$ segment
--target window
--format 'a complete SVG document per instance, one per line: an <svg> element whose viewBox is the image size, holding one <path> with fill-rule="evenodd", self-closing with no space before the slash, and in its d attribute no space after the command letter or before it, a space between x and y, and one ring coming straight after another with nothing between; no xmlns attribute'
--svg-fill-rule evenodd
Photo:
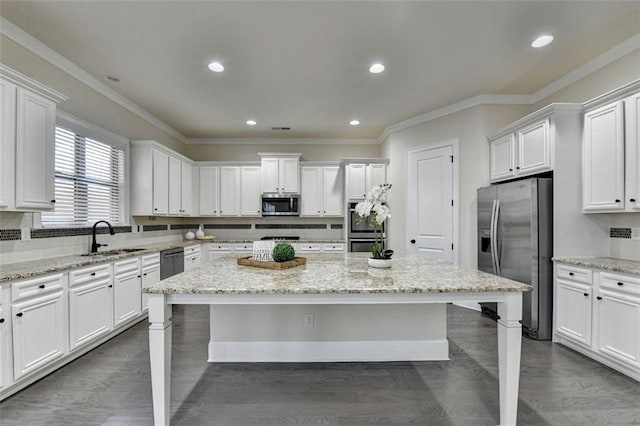
<svg viewBox="0 0 640 426"><path fill-rule="evenodd" d="M113 224L124 224L124 151L123 147L106 143L88 136L91 132L84 132L78 126L59 120L55 133L55 211L42 213L42 226L88 226L99 220L107 220Z"/></svg>

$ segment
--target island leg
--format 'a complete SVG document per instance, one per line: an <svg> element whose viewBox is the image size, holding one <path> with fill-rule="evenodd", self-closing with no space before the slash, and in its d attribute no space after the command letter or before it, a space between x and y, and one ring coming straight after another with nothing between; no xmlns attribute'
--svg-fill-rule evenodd
<svg viewBox="0 0 640 426"><path fill-rule="evenodd" d="M149 344L154 424L156 426L170 425L170 390L171 368L172 331L171 312L171 305L167 304L166 295L162 294L149 294Z"/></svg>
<svg viewBox="0 0 640 426"><path fill-rule="evenodd" d="M517 414L520 370L522 327L520 321L522 317L522 292L506 293L504 301L497 304L499 318L497 327L498 335L499 390L500 396L500 426L515 426Z"/></svg>

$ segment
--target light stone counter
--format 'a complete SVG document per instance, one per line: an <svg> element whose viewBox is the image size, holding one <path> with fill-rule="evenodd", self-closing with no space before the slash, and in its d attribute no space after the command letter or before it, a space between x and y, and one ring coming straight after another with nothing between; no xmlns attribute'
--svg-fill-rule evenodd
<svg viewBox="0 0 640 426"><path fill-rule="evenodd" d="M389 269L376 269L367 266L368 253L336 254L308 255L306 265L283 270L274 270L240 265L236 265L236 256L228 255L216 262L191 271L182 273L143 289L144 293L183 294L368 294L478 292L516 292L531 291L531 286L475 270L466 270L444 262L434 261L418 255L412 256L394 256L393 267Z"/></svg>
<svg viewBox="0 0 640 426"><path fill-rule="evenodd" d="M640 261L603 257L584 257L566 258L562 257L552 259L554 262L599 269L636 275L640 275Z"/></svg>

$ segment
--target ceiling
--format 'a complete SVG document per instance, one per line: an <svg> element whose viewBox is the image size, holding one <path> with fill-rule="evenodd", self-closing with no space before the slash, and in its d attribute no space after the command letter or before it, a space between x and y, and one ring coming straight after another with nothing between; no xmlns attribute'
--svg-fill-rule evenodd
<svg viewBox="0 0 640 426"><path fill-rule="evenodd" d="M188 138L376 138L388 126L480 94L531 94L640 31L640 2L634 1L468 1L415 2L395 1L294 1L284 2L258 1L1 1L0 14ZM552 33L556 40L544 49L531 49L530 42L541 33ZM385 63L386 72L371 75L367 70L375 60ZM211 73L206 65L215 59L225 66L224 73ZM120 83L111 83L104 78L108 73L120 77ZM271 126L290 126L290 132L272 131ZM251 128L244 123L251 118L259 123ZM349 126L351 119L360 119L360 126Z"/></svg>

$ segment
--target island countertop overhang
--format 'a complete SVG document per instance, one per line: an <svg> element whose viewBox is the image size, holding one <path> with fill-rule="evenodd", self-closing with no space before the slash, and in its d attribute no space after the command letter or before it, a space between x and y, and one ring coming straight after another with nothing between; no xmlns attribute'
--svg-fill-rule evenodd
<svg viewBox="0 0 640 426"><path fill-rule="evenodd" d="M419 255L395 256L393 267L389 269L375 269L367 266L368 253L347 253L339 254L307 256L307 265L284 270L273 270L237 265L235 256L225 256L213 263L188 272L182 273L143 289L144 293L163 294L270 295L317 295L408 294L470 292L476 293L491 292L523 292L533 290L529 285L475 270L469 270L443 262L429 259Z"/></svg>

